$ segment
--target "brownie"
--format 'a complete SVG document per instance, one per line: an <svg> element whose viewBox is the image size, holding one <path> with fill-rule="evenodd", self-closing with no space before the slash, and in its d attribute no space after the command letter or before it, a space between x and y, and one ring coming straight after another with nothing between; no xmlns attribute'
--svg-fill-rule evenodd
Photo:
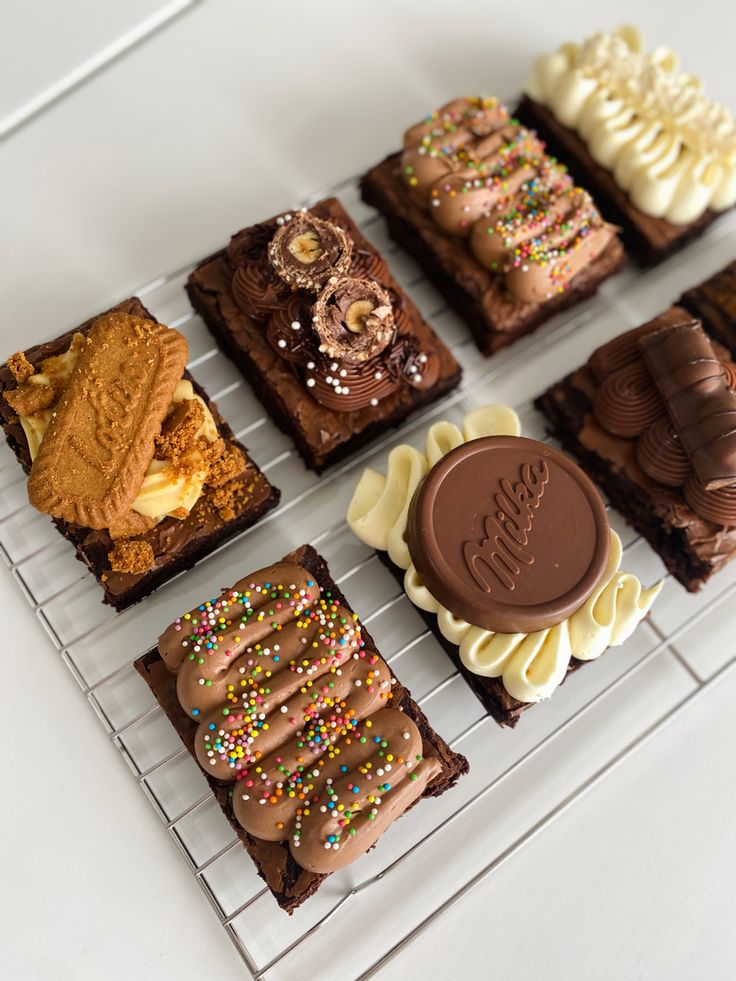
<svg viewBox="0 0 736 981"><path fill-rule="evenodd" d="M686 224L674 224L664 219L645 214L632 203L627 192L618 185L612 172L595 161L580 136L573 130L560 123L549 109L525 95L518 106L517 115L524 124L537 131L549 148L569 169L573 176L591 192L606 219L620 226L627 251L642 265L651 266L659 263L690 240L700 235L719 215L708 208L698 219Z"/></svg>
<svg viewBox="0 0 736 981"><path fill-rule="evenodd" d="M708 332L731 352L732 356L736 356L736 259L704 282L684 293L677 303L688 310L701 321Z"/></svg>
<svg viewBox="0 0 736 981"><path fill-rule="evenodd" d="M329 873L314 873L302 868L295 860L286 841L263 841L247 833L235 818L232 803L232 785L219 781L203 770L217 802L281 908L291 913L316 892ZM468 772L468 762L462 755L455 753L433 729L408 690L398 682L393 687L392 707L401 709L416 725L422 737L424 754L436 757L442 766L441 772L428 784L422 797L438 796L454 785L459 777ZM195 758L194 741L197 725L181 708L176 691L176 676L170 672L162 660L157 647L135 662L136 669L149 686L189 752ZM351 611L350 606L331 577L325 560L310 546L305 545L285 557L282 561L297 563L313 576L323 590L330 591L333 598ZM378 653L375 642L363 627L362 634L368 651Z"/></svg>
<svg viewBox="0 0 736 981"><path fill-rule="evenodd" d="M400 173L401 154L392 154L364 175L361 181L362 198L369 204L377 208L386 218L390 234L419 264L450 306L466 321L481 352L488 356L534 330L553 316L595 293L602 282L621 267L625 259L623 247L615 236L595 259L577 273L564 291L540 303L520 301L507 290L501 278L481 265L461 240L445 234L437 225L426 210L413 203L407 194Z"/></svg>
<svg viewBox="0 0 736 981"><path fill-rule="evenodd" d="M501 678L486 677L468 670L462 663L457 645L450 642L441 632L436 614L414 607L468 685L485 709L500 726L513 729L517 724L523 712L533 707L537 702L523 702L514 698L506 689ZM390 571L396 580L403 588L406 572L391 561L387 552L378 551L378 558ZM571 658L563 684L570 674L586 664L594 662L583 661Z"/></svg>
<svg viewBox="0 0 736 981"><path fill-rule="evenodd" d="M243 230L233 237L230 249L223 249L200 263L189 277L186 288L193 307L201 315L220 348L236 363L273 420L294 442L307 466L319 473L407 418L411 412L432 402L458 385L461 377L461 368L450 352L438 338L388 271L381 256L362 234L338 201L332 197L312 207L309 213L317 218L331 222L348 233L354 244L354 268L350 269L350 276L368 276L386 290L407 332L428 356L436 359L437 377L429 387L417 388L405 386L379 399L377 405L367 405L352 411L340 411L321 404L311 396L302 371L280 354L268 340L263 321L241 309L233 293L233 249L244 236L262 236L264 255L267 241L278 227L277 218Z"/></svg>
<svg viewBox="0 0 736 981"><path fill-rule="evenodd" d="M535 403L550 423L549 430L578 461L591 478L602 488L612 504L657 552L672 575L690 591L697 591L716 572L736 556L736 522L722 523L711 520L696 511L686 498L687 488L670 480L665 484L654 478L655 468L649 474L642 469L637 448L638 436L617 436L603 427L594 411L594 402L605 381L601 373L596 374L596 364L601 364L601 353L633 336L667 329L669 325L689 320L687 311L674 307L658 318L598 349L587 364L573 372L539 396ZM717 343L712 343L714 354L733 379L734 365L729 353Z"/></svg>
<svg viewBox="0 0 736 981"><path fill-rule="evenodd" d="M189 373L183 374L210 409L221 437L242 450L246 463L243 481L244 492L232 504L232 516L225 518L220 516L211 499L208 487L187 517L182 520L167 517L151 530L135 538L151 544L155 562L148 571L136 574L111 571L108 556L114 542L106 529L89 529L68 523L61 519L52 518L60 533L76 548L77 558L87 566L103 588L104 601L120 611L139 601L176 574L191 567L229 538L251 525L279 503L280 491L273 487L249 457L244 447L235 440L233 432L206 394ZM16 414L1 395L16 383L7 364L0 367L0 416L7 441L26 473L30 473L32 462L26 437ZM88 333L97 317L52 341L37 345L24 352L29 362L35 366L44 359L67 350L75 332ZM107 312L119 311L153 321L153 316L136 297L125 300Z"/></svg>

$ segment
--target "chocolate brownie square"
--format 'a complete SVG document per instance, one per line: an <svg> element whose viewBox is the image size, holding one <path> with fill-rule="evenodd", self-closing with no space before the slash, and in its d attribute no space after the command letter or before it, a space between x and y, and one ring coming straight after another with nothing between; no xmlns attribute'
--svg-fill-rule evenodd
<svg viewBox="0 0 736 981"><path fill-rule="evenodd" d="M105 601L120 611L137 602L180 571L190 568L224 541L251 525L277 505L280 495L250 458L205 392L186 370L183 376L209 409L217 429L217 434L226 446L243 454L244 468L236 481L225 482L219 487L207 487L185 517L166 517L154 526L137 534L123 548L132 554L137 548L152 557L152 563L143 571L114 571L109 556L117 546L108 528L88 528L57 518L52 519L60 532L75 548L77 556L91 571L102 587ZM76 333L88 336L96 317L52 341L37 345L12 358L0 368L0 415L7 442L26 473L30 475L33 460L28 438L17 413L5 397L13 395L25 373L34 371L45 360L68 351ZM117 312L155 323L155 319L136 297L123 301L103 316Z"/></svg>
<svg viewBox="0 0 736 981"><path fill-rule="evenodd" d="M229 663L244 687L234 729L224 730L206 722L206 709L193 708L178 672L187 671L186 661L197 657L196 629L186 615L170 626L155 647L135 663L191 755L200 763L217 802L281 908L291 913L318 890L327 876L375 845L377 837L400 815L426 797L441 795L468 771L468 763L435 732L409 692L389 672L373 641L332 579L325 561L311 546L302 546L263 573L310 577L304 585L317 590L319 601L306 596L307 615L301 616L292 635L287 624L296 618L288 611L275 627L280 644L271 650L270 634L248 618L261 587L279 590L278 602L268 612L278 619L284 597L304 596L304 591L288 593L289 582L261 582L263 575L254 572L222 596L239 636L227 640L240 644ZM331 613L347 612L338 622L350 621L339 642L360 635L362 643L335 674L331 665L327 676L334 679L326 688L307 680L320 670L316 660L303 676L305 690L314 692L291 719L295 694L282 683L299 662L291 660L290 643L299 648L299 634L321 609ZM249 680L261 671L261 661L270 663L274 678L268 690L249 693ZM308 823L335 806L345 817L331 829L315 830ZM275 749L280 761L278 786L257 775L268 768L267 755ZM347 772L349 781L354 771L365 787L359 788L355 779L346 785L350 796L345 810L340 802L340 777ZM260 630L254 661L246 661L247 649L249 625ZM310 708L321 692L334 691L354 667L357 680L346 682L337 694ZM386 822L381 805L408 791L415 779L420 790L392 805ZM375 712L372 703L381 703L377 678L384 675L388 707ZM301 763L289 772L290 738L301 750ZM399 727L396 746L385 731L387 711ZM252 808L244 819L242 809L258 801L263 790L260 781L269 787L261 807ZM377 759L371 762L360 744L378 744ZM318 736L332 727L325 714L338 719L335 738ZM416 741L416 757L401 758L402 747L413 745L410 736ZM296 804L281 806L278 798L287 787ZM195 701L201 691L195 669L191 673ZM322 766L336 768L334 779L318 775ZM367 683L357 678L367 663L371 667ZM367 788L377 792L364 799L352 797ZM220 725L227 710L213 709ZM270 723L267 735L258 721L267 717ZM257 750L264 740L272 740L262 754ZM218 600L204 605L214 612ZM223 689L223 698L239 700ZM186 635L193 629L194 647ZM232 603L241 604L234 616ZM256 835L252 821L263 831Z"/></svg>
<svg viewBox="0 0 736 981"><path fill-rule="evenodd" d="M190 276L185 289L221 349L236 363L276 424L291 437L307 465L318 473L404 420L413 411L432 402L458 385L462 373L459 365L388 271L385 261L362 234L337 200L331 197L305 211L286 214L239 231L227 247L200 263ZM294 239L286 247L285 234Z"/></svg>

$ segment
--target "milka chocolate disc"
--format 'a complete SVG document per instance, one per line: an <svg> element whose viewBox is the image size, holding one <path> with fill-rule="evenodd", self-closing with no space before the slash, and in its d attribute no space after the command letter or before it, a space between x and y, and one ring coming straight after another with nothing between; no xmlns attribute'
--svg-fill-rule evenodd
<svg viewBox="0 0 736 981"><path fill-rule="evenodd" d="M583 604L603 575L609 552L609 524L600 496L587 476L566 455L538 441L519 437L503 436L473 440L452 450L434 466L416 492L409 511L407 535L411 558L433 597L456 616L485 629L501 632L533 632L561 622Z"/></svg>

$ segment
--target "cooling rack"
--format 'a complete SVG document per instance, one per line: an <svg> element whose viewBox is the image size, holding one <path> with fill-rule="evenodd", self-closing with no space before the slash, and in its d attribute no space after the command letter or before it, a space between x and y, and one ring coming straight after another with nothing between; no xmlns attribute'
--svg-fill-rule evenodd
<svg viewBox="0 0 736 981"><path fill-rule="evenodd" d="M25 477L6 446L0 454L0 554L61 657L152 805L254 979L288 978L296 968L320 976L329 950L329 969L337 976L367 978L566 811L602 779L735 667L736 644L727 609L736 589L736 565L721 572L700 594L690 595L669 578L652 614L627 643L576 674L550 700L531 709L513 732L500 729L482 709L375 554L352 536L343 518L355 483L366 464L381 468L392 445L407 441L421 447L428 424L442 417L459 422L470 409L492 401L515 405L527 436L546 438L543 423L531 399L611 336L656 314L687 288L714 272L736 253L736 215L726 216L701 240L651 273L628 268L605 284L599 294L487 361L478 354L469 334L412 261L391 243L378 216L360 202L355 179L311 197L337 193L367 236L386 254L393 273L464 366L462 387L319 478L304 468L288 438L274 427L233 365L215 348L202 322L192 313L182 287L190 267L178 269L142 286L137 292L159 319L179 329L189 339L191 370L283 496L279 508L132 609L116 615L100 603L100 589L47 519L28 506ZM471 761L471 773L441 799L426 801L389 829L372 852L327 879L318 893L290 918L279 910L214 801L203 778L132 665L176 614L307 540L317 546L395 672L411 690L436 729ZM648 583L665 575L657 555L610 510L611 522L624 541L626 567Z"/></svg>

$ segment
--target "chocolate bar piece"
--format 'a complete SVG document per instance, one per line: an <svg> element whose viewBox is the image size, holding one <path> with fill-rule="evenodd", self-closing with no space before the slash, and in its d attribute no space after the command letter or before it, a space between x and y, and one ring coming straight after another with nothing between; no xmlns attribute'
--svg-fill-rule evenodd
<svg viewBox="0 0 736 981"><path fill-rule="evenodd" d="M733 152L736 123L727 107L708 98L699 79L679 71L678 54L660 46L648 53L637 29L627 25L610 33L597 32L581 43L569 43L537 59L517 115L539 134L579 180L592 190L605 217L621 226L626 247L643 265L654 265L704 231L718 215L736 202L736 169Z"/></svg>
<svg viewBox="0 0 736 981"><path fill-rule="evenodd" d="M732 356L736 356L736 261L732 261L724 268L704 282L685 292L677 304L684 307L694 316L702 321L707 332L730 351Z"/></svg>
<svg viewBox="0 0 736 981"><path fill-rule="evenodd" d="M619 537L611 531L599 493L580 468L560 451L537 441L521 437L518 416L506 406L486 406L466 415L462 429L448 422L435 423L427 434L425 454L406 444L393 449L385 475L367 469L355 489L347 520L355 534L378 552L484 707L500 725L514 727L525 710L553 694L571 672L625 641L648 612L662 584L645 589L636 577L620 570L623 553Z"/></svg>
<svg viewBox="0 0 736 981"><path fill-rule="evenodd" d="M697 591L711 576L736 556L736 483L729 480L733 470L730 448L736 367L728 351L715 341L711 342L686 309L674 307L647 324L621 335L593 353L588 363L549 389L535 403L550 421L552 432L607 494L613 504L658 553L671 573L690 591ZM713 413L714 400L722 409Z"/></svg>
<svg viewBox="0 0 736 981"><path fill-rule="evenodd" d="M187 294L222 350L236 363L277 425L293 439L306 464L318 473L406 418L413 410L430 403L459 384L461 368L390 274L382 257L360 232L337 200L329 198L307 211L284 215L239 231L226 248L200 263L187 280Z"/></svg>
<svg viewBox="0 0 736 981"><path fill-rule="evenodd" d="M218 803L281 908L291 913L317 891L327 876L367 851L391 822L423 798L441 794L469 769L466 758L452 751L430 725L408 690L392 677L375 644L332 579L324 559L310 546L302 546L275 566L248 576L210 605L200 621L202 607L171 625L154 648L135 663L192 756L199 762ZM196 637L219 629L220 642L244 690L237 698L212 661L194 653L198 648ZM305 653L313 646L318 648L310 667L296 677L293 649ZM278 645L272 650L269 631L261 626L262 612L270 602L269 616L278 622ZM234 627L213 627L223 603ZM268 664L271 682L266 693L257 675ZM239 703L230 718L219 705L223 700ZM320 675L330 678L329 685L313 684ZM270 778L271 761L278 771L278 782ZM198 683L205 674L214 678L209 686ZM262 727L264 712L271 724ZM300 645L309 636L315 644Z"/></svg>
<svg viewBox="0 0 736 981"><path fill-rule="evenodd" d="M74 545L78 558L87 565L104 590L104 601L121 610L138 601L179 572L190 567L227 539L253 524L277 504L281 493L271 485L234 437L233 432L196 381L185 371L183 376L210 412L217 430L212 435L223 440L228 449L219 464L224 478L219 487L206 487L186 517L166 517L157 524L130 509L108 527L88 512L88 518L99 527L85 527L65 521L60 512L53 519L61 534ZM53 341L35 346L11 359L0 368L0 415L8 444L28 475L32 473L33 455L19 416L39 411L38 398L51 397L54 385L31 385L27 381L41 364L83 343L95 323L105 324L108 317L128 318L136 331L144 324L156 321L136 297L122 302L100 318L94 318ZM227 482L228 453L243 454L245 468L235 482ZM174 421L187 425L182 408L164 423L175 442ZM80 440L79 449L89 459L91 450ZM107 443L98 445L98 452L108 454L111 448ZM43 484L39 484L38 495L46 501ZM110 405L106 402L99 411L110 412ZM48 501L50 514L59 509ZM58 462L61 467L64 453L60 451Z"/></svg>
<svg viewBox="0 0 736 981"><path fill-rule="evenodd" d="M512 119L496 99L455 99L406 132L403 153L393 154L363 176L361 183L363 199L384 214L392 237L416 259L452 307L466 320L481 351L487 356L537 328L556 313L595 293L601 282L620 268L625 255L613 228L602 221L594 203L545 152L535 136Z"/></svg>

